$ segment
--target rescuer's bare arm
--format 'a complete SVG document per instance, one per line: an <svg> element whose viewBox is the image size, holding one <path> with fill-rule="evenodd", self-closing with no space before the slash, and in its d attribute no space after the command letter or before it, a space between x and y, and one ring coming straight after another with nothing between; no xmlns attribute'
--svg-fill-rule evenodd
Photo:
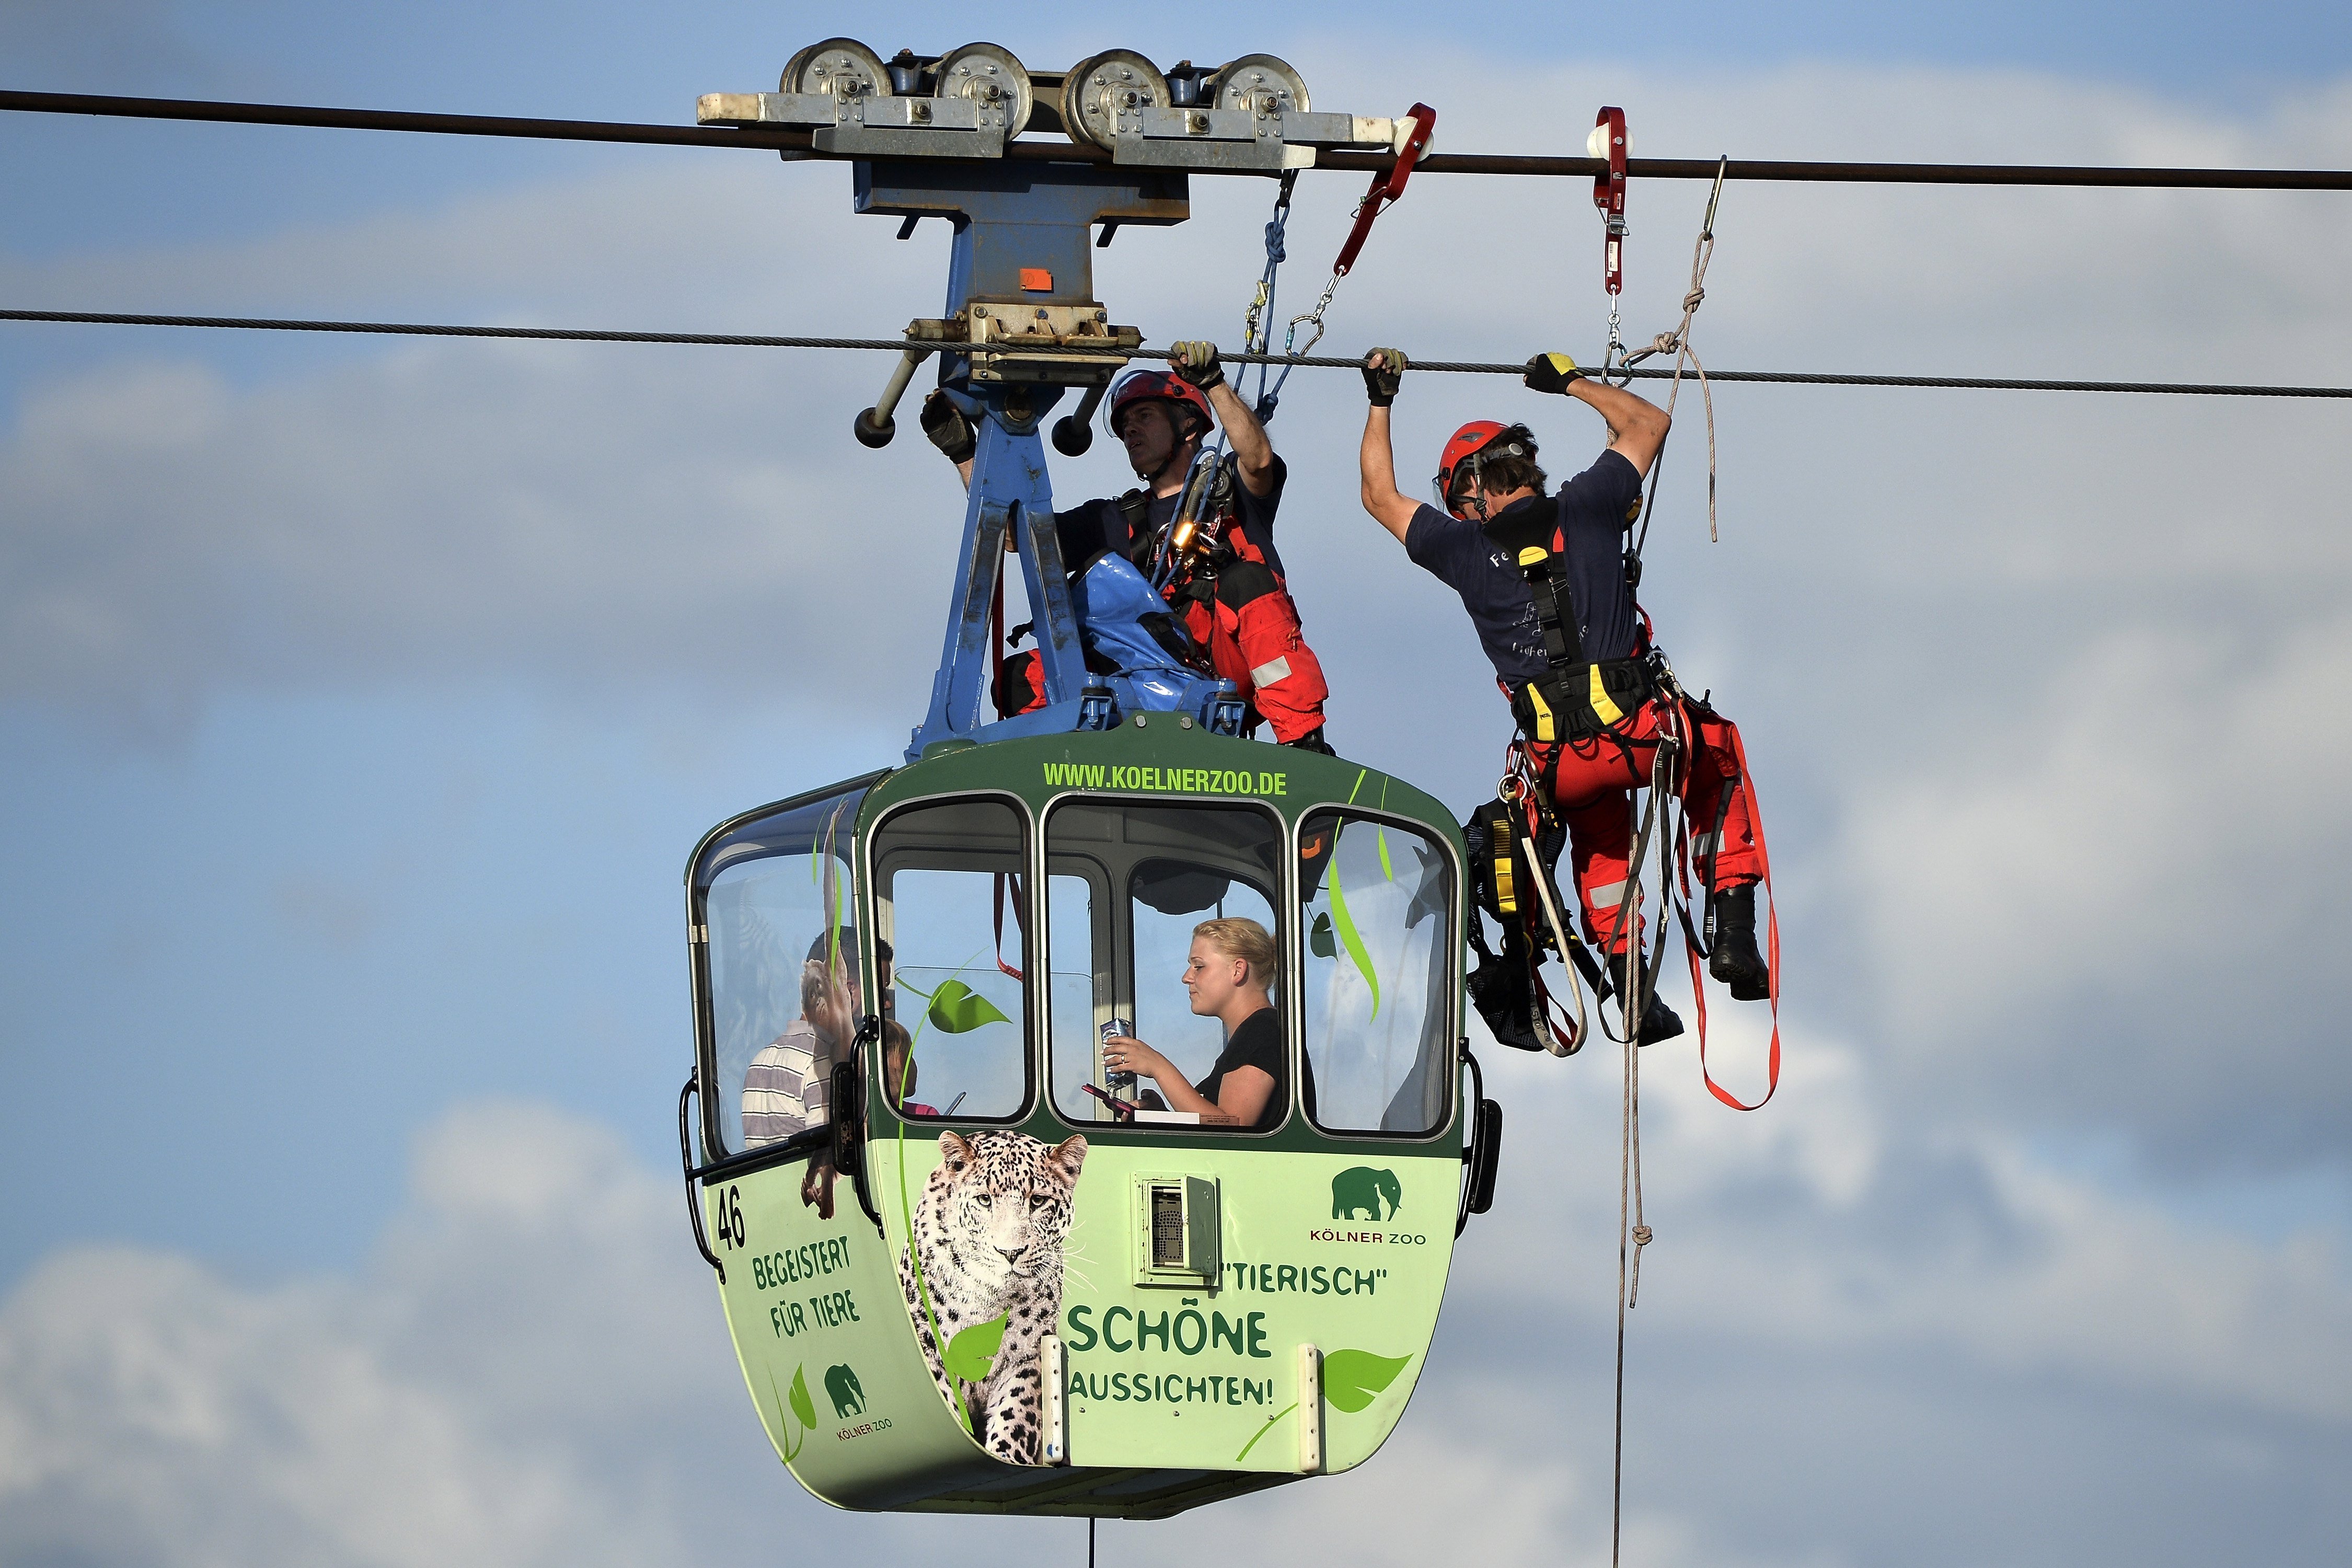
<svg viewBox="0 0 2352 1568"><path fill-rule="evenodd" d="M1239 397L1230 382L1219 381L1206 395L1227 437L1241 482L1253 496L1263 497L1273 488L1274 450L1262 423L1249 405Z"/></svg>
<svg viewBox="0 0 2352 1568"><path fill-rule="evenodd" d="M1390 400L1402 373L1402 357L1392 351L1375 349L1366 359L1367 385L1372 395L1360 452L1360 500L1366 511L1402 542L1420 504L1402 494L1395 484Z"/></svg>
<svg viewBox="0 0 2352 1568"><path fill-rule="evenodd" d="M1562 394L1589 405L1601 414L1610 429L1609 449L1619 452L1645 477L1666 437L1671 422L1666 412L1630 391L1592 378L1564 353L1549 353L1533 355L1527 363L1524 382L1532 390Z"/></svg>
<svg viewBox="0 0 2352 1568"><path fill-rule="evenodd" d="M1629 390L1582 378L1571 384L1567 395L1595 407L1608 424L1611 438L1608 447L1626 458L1644 477L1663 447L1670 426L1670 417L1664 410Z"/></svg>

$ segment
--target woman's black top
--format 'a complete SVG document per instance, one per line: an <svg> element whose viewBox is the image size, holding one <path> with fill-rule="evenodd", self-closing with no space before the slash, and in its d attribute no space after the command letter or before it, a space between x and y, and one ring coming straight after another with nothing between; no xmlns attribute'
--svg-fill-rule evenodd
<svg viewBox="0 0 2352 1568"><path fill-rule="evenodd" d="M1243 1066L1257 1068L1274 1079L1274 1090L1250 1131L1266 1131L1279 1124L1286 1113L1286 1075L1283 1036L1277 1012L1269 1006L1253 1014L1233 1030L1211 1073L1198 1086L1199 1092L1213 1103L1217 1102L1226 1073Z"/></svg>

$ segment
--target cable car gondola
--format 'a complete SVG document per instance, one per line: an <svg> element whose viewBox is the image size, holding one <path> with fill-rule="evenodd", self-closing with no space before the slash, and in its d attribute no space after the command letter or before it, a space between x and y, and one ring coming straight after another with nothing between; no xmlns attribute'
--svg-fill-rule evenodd
<svg viewBox="0 0 2352 1568"><path fill-rule="evenodd" d="M760 1419L793 1475L824 1500L852 1508L1154 1517L1364 1461L1394 1428L1428 1352L1458 1226L1490 1194L1500 1112L1463 1084L1464 837L1442 804L1407 783L1339 758L1239 739L1232 684L1172 669L1094 670L1055 545L1040 426L1067 387L1101 391L1125 338L1089 297L1092 225L1181 222L1189 210L1179 150L1207 158L1230 143L1171 142L1102 163L1008 165L952 140L955 125L897 131L855 168L859 210L955 223L948 319L916 324L888 394L857 420L860 439L880 445L915 365L938 352L942 386L976 422L980 441L940 672L906 764L756 809L715 827L693 852L686 879L698 1059L678 1106L690 1205ZM1181 1110L1104 1070L1106 1034L1140 1036L1197 1085L1226 1043L1220 1023L1191 1013L1182 974L1198 924L1251 920L1275 942L1269 998L1283 1037L1275 1100L1251 1127ZM996 574L1010 542L1036 615L1045 709L993 721L981 711ZM875 99L924 90L925 61L856 75L859 117L837 121L846 151L895 117ZM1012 98L1029 98L1017 60L974 45ZM808 58L870 61L863 47L831 39ZM814 68L777 113L808 113Z"/></svg>

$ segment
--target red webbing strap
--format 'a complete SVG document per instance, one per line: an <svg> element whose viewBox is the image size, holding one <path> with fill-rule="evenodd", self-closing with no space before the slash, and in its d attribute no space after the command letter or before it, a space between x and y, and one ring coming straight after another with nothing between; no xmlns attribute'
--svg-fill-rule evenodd
<svg viewBox="0 0 2352 1568"><path fill-rule="evenodd" d="M1706 1071L1705 977L1700 965L1698 942L1688 915L1689 883L1684 879L1681 915L1696 1002L1699 1060L1706 1087L1721 1103L1739 1111L1759 1110L1776 1094L1783 1054L1778 1021L1780 978L1780 958L1776 906L1772 899L1769 853L1752 780L1744 753L1744 743L1733 729L1733 754L1738 769L1738 786L1747 789L1749 816L1762 873L1760 880L1767 910L1768 997L1773 1022L1768 1057L1768 1087L1766 1094L1752 1105L1744 1103L1719 1086ZM1687 843L1679 847L1678 858L1686 864Z"/></svg>
<svg viewBox="0 0 2352 1568"><path fill-rule="evenodd" d="M1016 931L1025 936L1025 925L1021 910L1023 896L1017 873L996 873L993 879L994 908L993 920L994 952L996 965L1000 972L1018 982L1025 982L1025 976L1021 970L1006 963L1002 956L1002 943L1005 910L1007 883L1011 882L1013 897L1013 910Z"/></svg>
<svg viewBox="0 0 2352 1568"><path fill-rule="evenodd" d="M1005 588L1003 559L1000 554L992 595L991 613L990 701L997 707L1000 719L1009 717L1002 710L1002 668L1004 650L1003 624ZM1037 674L1040 690L1043 685L1043 665L1041 653Z"/></svg>
<svg viewBox="0 0 2352 1568"><path fill-rule="evenodd" d="M1402 195L1412 171L1432 137L1437 111L1424 104L1415 103L1408 113L1415 127L1387 173L1374 175L1368 192L1356 211L1355 221L1334 265L1334 277L1345 277L1350 271L1377 216Z"/></svg>

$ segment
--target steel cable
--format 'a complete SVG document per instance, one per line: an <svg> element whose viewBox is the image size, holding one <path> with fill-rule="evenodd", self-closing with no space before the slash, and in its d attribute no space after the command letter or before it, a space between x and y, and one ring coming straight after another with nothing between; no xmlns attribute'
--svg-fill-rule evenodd
<svg viewBox="0 0 2352 1568"><path fill-rule="evenodd" d="M0 89L0 110L304 127L782 151L814 158L855 156L814 152L807 130L598 121ZM2352 190L2352 170L1906 163L1735 159L1670 159L1636 157L1625 161L1630 178L1715 180L1722 170L1729 179L1784 182L2264 190ZM1587 178L1607 172L1607 160L1575 156L1432 153L1416 162L1416 173ZM1062 141L1017 141L1005 147L1006 159L1020 162L1110 163L1110 154ZM1318 154L1316 167L1353 173L1381 172L1393 165L1392 154L1326 151ZM1263 171L1230 171L1263 177Z"/></svg>
<svg viewBox="0 0 2352 1568"><path fill-rule="evenodd" d="M902 338L856 338L390 322L0 309L0 321L37 323L91 324L486 339L833 350L903 352L911 345ZM2352 387L1876 374L1820 372L1710 370L1709 381L1779 384L2342 399L2352 398ZM1358 358L1220 352L1223 363L1325 369L1360 370ZM1414 372L1521 376L1526 367L1518 363L1414 360ZM1128 351L1074 344L1053 352L1076 355L1142 358L1166 352L1150 346ZM1622 373L1636 379L1671 380L1673 370L1636 367ZM912 344L940 353L942 345Z"/></svg>

